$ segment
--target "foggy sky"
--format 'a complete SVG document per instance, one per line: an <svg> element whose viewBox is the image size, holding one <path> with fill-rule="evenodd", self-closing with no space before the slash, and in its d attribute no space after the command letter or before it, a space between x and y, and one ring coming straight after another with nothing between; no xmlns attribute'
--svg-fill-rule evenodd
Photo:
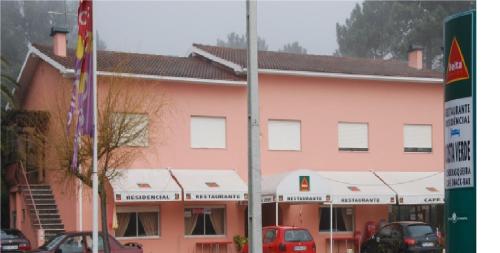
<svg viewBox="0 0 500 253"><path fill-rule="evenodd" d="M185 56L190 50L192 43L198 43L215 45L218 38L224 40L229 32L236 32L242 35L246 30L245 18L246 12L246 1L204 1L158 1L154 2L136 1L99 1L95 2L96 14L96 27L102 39L106 42L108 50L135 52L169 55ZM258 1L258 35L266 40L270 50L278 50L286 43L297 41L311 54L332 54L337 47L335 24L339 22L344 23L357 1Z"/></svg>

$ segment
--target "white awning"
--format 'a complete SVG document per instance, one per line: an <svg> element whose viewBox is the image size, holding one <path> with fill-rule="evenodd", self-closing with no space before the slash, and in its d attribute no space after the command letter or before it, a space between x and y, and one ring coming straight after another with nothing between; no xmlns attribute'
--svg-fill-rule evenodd
<svg viewBox="0 0 500 253"><path fill-rule="evenodd" d="M183 189L184 199L186 201L240 201L247 200L247 185L234 170L219 170L197 169L172 169L171 172L174 177Z"/></svg>
<svg viewBox="0 0 500 253"><path fill-rule="evenodd" d="M110 181L113 189L115 202L145 202L168 201L181 201L181 189L172 178L168 169L120 169L119 174Z"/></svg>
<svg viewBox="0 0 500 253"><path fill-rule="evenodd" d="M383 182L374 174L368 171L363 172L343 171L320 171L319 174L327 179L331 196L331 202L334 204L345 204L349 205L364 204L396 204L396 194Z"/></svg>
<svg viewBox="0 0 500 253"><path fill-rule="evenodd" d="M383 181L397 193L398 204L440 204L444 203L444 172L375 172Z"/></svg>
<svg viewBox="0 0 500 253"><path fill-rule="evenodd" d="M321 202L330 201L328 182L324 177L313 171L309 170L296 170L294 171L262 177L262 202L266 203L273 202Z"/></svg>

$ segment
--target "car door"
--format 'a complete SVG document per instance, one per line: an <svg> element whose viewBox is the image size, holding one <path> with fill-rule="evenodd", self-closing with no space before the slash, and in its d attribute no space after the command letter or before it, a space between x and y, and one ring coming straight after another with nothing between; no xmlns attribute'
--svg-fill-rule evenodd
<svg viewBox="0 0 500 253"><path fill-rule="evenodd" d="M66 238L58 247L57 251L55 252L62 253L85 253L85 247L84 236L82 235L70 235L66 237Z"/></svg>
<svg viewBox="0 0 500 253"><path fill-rule="evenodd" d="M274 253L275 251L274 242L276 238L276 229L265 229L263 235L263 253Z"/></svg>

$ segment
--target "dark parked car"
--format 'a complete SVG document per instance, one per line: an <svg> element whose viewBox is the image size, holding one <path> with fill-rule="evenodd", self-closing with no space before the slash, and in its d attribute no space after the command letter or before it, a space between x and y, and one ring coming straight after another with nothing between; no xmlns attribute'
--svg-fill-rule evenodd
<svg viewBox="0 0 500 253"><path fill-rule="evenodd" d="M37 249L31 252L44 253L92 253L92 242L93 244L92 232L65 232L67 233L62 233L56 236ZM110 253L143 253L142 247L140 245L134 246L125 246L116 240L113 236L109 235L110 249ZM99 233L98 248L99 252L104 252L102 235L103 234Z"/></svg>
<svg viewBox="0 0 500 253"><path fill-rule="evenodd" d="M31 246L29 241L22 233L22 232L16 229L1 229L1 251L4 252L20 252L27 251L31 250Z"/></svg>
<svg viewBox="0 0 500 253"><path fill-rule="evenodd" d="M388 224L379 229L379 231L371 238L362 244L361 251L363 253L398 253L402 252L407 253L442 253L442 248L439 243L438 235L435 229L428 224L420 222L410 221L412 222L396 222Z"/></svg>

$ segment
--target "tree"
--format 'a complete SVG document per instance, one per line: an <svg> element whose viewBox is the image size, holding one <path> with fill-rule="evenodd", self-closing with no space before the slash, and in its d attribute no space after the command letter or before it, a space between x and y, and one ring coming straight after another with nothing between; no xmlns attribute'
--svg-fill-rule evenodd
<svg viewBox="0 0 500 253"><path fill-rule="evenodd" d="M165 118L163 109L166 105L165 98L160 95L154 85L149 83L140 84L136 81L128 83L122 80L111 79L108 86L105 82L100 83L98 119L98 176L99 180L98 189L101 213L101 225L103 234L108 234L107 207L107 198L106 191L110 186L110 181L121 176L119 169L127 166L142 154L140 149L130 147L152 138L153 126L159 122L149 122L148 117L157 121ZM55 142L55 146L60 164L59 171L61 182L70 182L69 178L76 178L88 187L92 187L92 139L82 136L78 156L79 170L75 171L71 170L71 160L73 156L73 131L66 132L66 121L67 103L60 102L58 112L60 129L56 132L60 134ZM104 235L105 252L109 252L109 239ZM64 97L61 101L68 101Z"/></svg>
<svg viewBox="0 0 500 253"><path fill-rule="evenodd" d="M13 91L18 85L15 79L8 74L4 73L9 72L8 70L10 66L10 64L5 60L3 56L2 56L0 60L1 60L1 69L2 67L1 81L0 85L1 89L1 112L4 113L8 104L10 108L14 108L17 104L14 96ZM5 72L3 70L7 70Z"/></svg>
<svg viewBox="0 0 500 253"><path fill-rule="evenodd" d="M296 42L286 44L282 47L284 48L280 50L282 52L298 54L307 54L307 50L301 46L298 42L299 41L294 41Z"/></svg>
<svg viewBox="0 0 500 253"><path fill-rule="evenodd" d="M227 35L227 39L226 41L219 39L217 39L217 41L216 45L222 47L237 48L241 48L246 49L247 47L247 42L246 35L242 34L243 35L240 35L234 32L231 33ZM268 46L264 38L258 37L258 50L262 51L266 51L268 50Z"/></svg>
<svg viewBox="0 0 500 253"><path fill-rule="evenodd" d="M367 58L391 58L403 60L407 60L407 50L411 44L424 46L424 59L426 68L438 69L442 67L443 24L444 18L450 15L475 8L475 1L365 1L361 4L357 4L344 24L336 23L337 40L339 47L337 51L337 55Z"/></svg>

